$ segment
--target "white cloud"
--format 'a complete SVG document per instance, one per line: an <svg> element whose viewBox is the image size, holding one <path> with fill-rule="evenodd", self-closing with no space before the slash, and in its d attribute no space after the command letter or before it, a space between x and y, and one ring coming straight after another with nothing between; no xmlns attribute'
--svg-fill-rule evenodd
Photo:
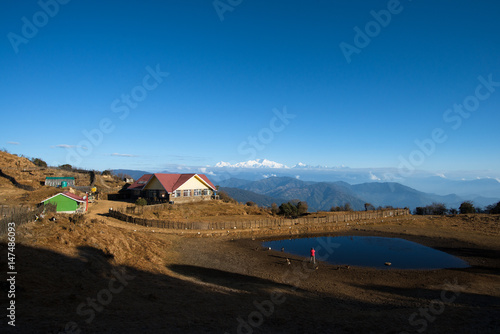
<svg viewBox="0 0 500 334"><path fill-rule="evenodd" d="M9 141L8 140L7 144L16 145L20 145L20 143L19 142Z"/></svg>
<svg viewBox="0 0 500 334"><path fill-rule="evenodd" d="M295 177L296 179L300 179L300 175L296 175Z"/></svg>
<svg viewBox="0 0 500 334"><path fill-rule="evenodd" d="M112 153L111 156L124 157L136 157L136 155L128 154Z"/></svg>
<svg viewBox="0 0 500 334"><path fill-rule="evenodd" d="M380 181L381 179L375 175L370 171L369 174L370 180L375 181Z"/></svg>
<svg viewBox="0 0 500 334"><path fill-rule="evenodd" d="M283 164L265 159L257 159L255 160L251 160L244 162L240 162L233 164L226 162L222 161L218 162L215 166L220 168L224 167L237 168L279 168L277 169L284 168L289 168L289 167Z"/></svg>
<svg viewBox="0 0 500 334"><path fill-rule="evenodd" d="M82 148L86 150L88 148L85 146L72 145L64 144L61 144L52 146L50 147L54 148L61 148L65 149L76 148Z"/></svg>
<svg viewBox="0 0 500 334"><path fill-rule="evenodd" d="M263 174L262 176L265 178L276 177L278 176L275 174Z"/></svg>

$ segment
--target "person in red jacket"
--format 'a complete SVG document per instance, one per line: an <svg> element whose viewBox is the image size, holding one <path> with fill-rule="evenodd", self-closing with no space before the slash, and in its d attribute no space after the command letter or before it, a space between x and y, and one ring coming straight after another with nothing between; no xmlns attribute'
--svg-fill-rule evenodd
<svg viewBox="0 0 500 334"><path fill-rule="evenodd" d="M311 248L310 253L310 263L311 261L314 265L315 263L315 252L316 252L314 248Z"/></svg>

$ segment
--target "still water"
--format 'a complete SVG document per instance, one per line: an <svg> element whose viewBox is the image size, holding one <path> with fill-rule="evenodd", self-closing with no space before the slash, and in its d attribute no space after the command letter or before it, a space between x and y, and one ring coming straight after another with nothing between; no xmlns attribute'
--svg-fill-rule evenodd
<svg viewBox="0 0 500 334"><path fill-rule="evenodd" d="M263 246L278 250L284 248L284 252L309 258L310 250L313 246L316 251L316 259L336 265L348 265L381 268L418 269L463 268L469 267L468 263L461 259L444 252L410 241L398 238L361 236L338 236L334 237L322 237L289 239L263 242ZM385 265L386 261L392 264L389 266Z"/></svg>

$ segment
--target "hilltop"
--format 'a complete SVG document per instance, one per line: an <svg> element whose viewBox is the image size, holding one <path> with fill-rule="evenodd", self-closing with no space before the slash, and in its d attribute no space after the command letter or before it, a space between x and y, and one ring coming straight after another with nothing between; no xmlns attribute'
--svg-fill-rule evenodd
<svg viewBox="0 0 500 334"><path fill-rule="evenodd" d="M83 194L91 186L96 186L101 193L107 193L116 192L123 188L126 183L118 178L110 175L102 175L97 171L75 169L70 166L56 167L41 167L34 164L30 159L3 151L0 151L0 204L6 204L13 205L24 204L35 205L45 198L49 197L61 191L61 189L52 187L44 186L46 177L74 177L76 189L71 190L77 193Z"/></svg>

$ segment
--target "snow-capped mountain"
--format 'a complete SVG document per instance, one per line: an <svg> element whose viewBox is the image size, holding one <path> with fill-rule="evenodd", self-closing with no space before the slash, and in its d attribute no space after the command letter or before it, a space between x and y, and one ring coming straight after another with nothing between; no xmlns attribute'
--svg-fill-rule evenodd
<svg viewBox="0 0 500 334"><path fill-rule="evenodd" d="M224 167L233 168L269 168L286 169L291 168L283 164L272 161L265 159L258 159L254 160L250 160L245 162L240 162L233 164L232 164L228 162L221 161L217 163L214 167L218 167L220 168Z"/></svg>
<svg viewBox="0 0 500 334"><path fill-rule="evenodd" d="M308 165L300 162L290 167L284 164L273 161L266 159L256 159L232 164L229 162L220 161L213 167L217 167L221 168L225 167L230 168L264 168L285 169L289 169L293 168L300 169L332 169L347 168L343 165L339 167L318 166Z"/></svg>

